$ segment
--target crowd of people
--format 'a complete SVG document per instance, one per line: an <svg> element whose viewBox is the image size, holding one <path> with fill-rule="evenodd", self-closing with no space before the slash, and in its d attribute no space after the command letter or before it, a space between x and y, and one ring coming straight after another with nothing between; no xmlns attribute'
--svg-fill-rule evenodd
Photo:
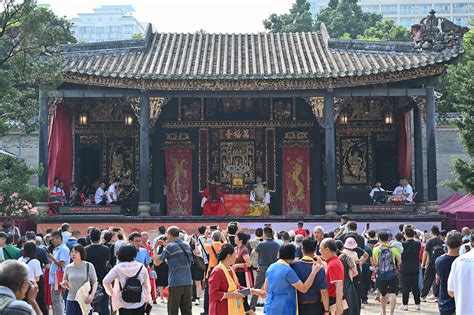
<svg viewBox="0 0 474 315"><path fill-rule="evenodd" d="M159 226L157 237L151 239L146 231L125 234L121 228L101 229L91 226L84 235L65 223L58 230L48 229L43 233L29 231L22 235L14 225L4 225L0 237L0 314L31 314L76 315L94 312L101 314L149 314L154 304L165 303L169 314L191 315L193 306L200 305L204 310L202 315L232 315L255 314L256 308L263 305L263 313L272 315L311 314L360 314L362 308L369 303L369 295L374 295L373 303L380 303L381 314L394 314L397 308L401 311L408 310L410 292L413 296L415 310L423 309L422 302L429 300L437 301L440 314L474 314L474 300L470 295L474 269L474 232L467 227L459 231L443 231L434 225L430 231L420 231L411 224L401 224L398 231L366 229L360 233L356 222L342 215L340 227L331 232L318 225L311 231L306 229L303 222L298 222L294 230L277 232L269 223L249 234L236 221L225 227L201 226L195 231L185 231L176 226ZM396 295L401 291L402 303L397 307Z"/></svg>

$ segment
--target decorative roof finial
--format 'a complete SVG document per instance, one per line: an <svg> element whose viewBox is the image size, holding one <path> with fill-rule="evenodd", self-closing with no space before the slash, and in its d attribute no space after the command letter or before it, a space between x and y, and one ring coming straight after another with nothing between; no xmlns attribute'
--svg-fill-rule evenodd
<svg viewBox="0 0 474 315"><path fill-rule="evenodd" d="M412 38L414 42L414 48L419 51L428 50L441 51L447 48L454 49L463 49L463 36L469 29L469 28L457 25L451 21L444 18L436 17L436 12L432 9L427 16L421 20L419 24L414 24L411 28Z"/></svg>

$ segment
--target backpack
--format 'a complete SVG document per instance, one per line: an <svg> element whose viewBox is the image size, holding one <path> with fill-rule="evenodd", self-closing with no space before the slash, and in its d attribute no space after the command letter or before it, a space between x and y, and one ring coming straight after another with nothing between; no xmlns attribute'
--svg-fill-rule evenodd
<svg viewBox="0 0 474 315"><path fill-rule="evenodd" d="M381 247L379 254L378 261L377 274L377 278L383 280L390 280L396 277L395 264L394 265L393 254L391 248Z"/></svg>
<svg viewBox="0 0 474 315"><path fill-rule="evenodd" d="M442 245L437 245L433 247L430 253L430 263L434 264L437 258L445 254L445 251Z"/></svg>
<svg viewBox="0 0 474 315"><path fill-rule="evenodd" d="M4 310L15 300L10 297L5 295L2 295L0 298L0 314L4 314Z"/></svg>
<svg viewBox="0 0 474 315"><path fill-rule="evenodd" d="M124 302L131 303L137 303L141 301L142 293L142 284L139 278L138 277L143 267L143 265L142 265L136 274L136 275L130 278L127 278L125 284L123 288L119 280L119 286L121 291L121 295Z"/></svg>

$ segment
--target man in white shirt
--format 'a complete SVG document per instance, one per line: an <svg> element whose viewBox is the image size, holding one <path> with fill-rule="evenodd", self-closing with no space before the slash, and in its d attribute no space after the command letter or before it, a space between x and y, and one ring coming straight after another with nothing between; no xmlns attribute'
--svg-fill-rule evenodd
<svg viewBox="0 0 474 315"><path fill-rule="evenodd" d="M413 202L413 190L411 186L409 184L407 179L404 178L399 181L400 185L396 187L393 193L393 197L398 197L403 199L401 200L405 200L408 204L409 203Z"/></svg>
<svg viewBox="0 0 474 315"><path fill-rule="evenodd" d="M474 300L472 297L472 279L474 279L474 251L472 250L467 253L456 258L451 267L447 285L448 295L455 298L456 314L460 315L469 314L474 314Z"/></svg>
<svg viewBox="0 0 474 315"><path fill-rule="evenodd" d="M379 200L375 194L377 192L382 192L386 191L381 187L381 181L377 180L379 181L376 181L375 187L370 191L369 195L371 199L375 202L381 202L381 200Z"/></svg>
<svg viewBox="0 0 474 315"><path fill-rule="evenodd" d="M117 204L118 200L117 195L117 188L120 184L120 179L116 178L113 183L109 186L107 193L107 203L112 204Z"/></svg>
<svg viewBox="0 0 474 315"><path fill-rule="evenodd" d="M95 193L95 198L94 196L95 204L100 205L105 205L107 200L107 197L104 190L105 188L105 183L103 182L101 182Z"/></svg>

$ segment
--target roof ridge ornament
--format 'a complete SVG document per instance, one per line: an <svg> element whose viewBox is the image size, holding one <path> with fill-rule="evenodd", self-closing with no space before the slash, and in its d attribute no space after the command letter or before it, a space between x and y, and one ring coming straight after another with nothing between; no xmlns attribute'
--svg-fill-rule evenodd
<svg viewBox="0 0 474 315"><path fill-rule="evenodd" d="M469 28L458 25L448 19L441 17L436 17L436 12L432 9L426 17L421 20L419 24L415 24L411 26L411 32L415 50L420 51L426 50L431 51L441 51L447 48L452 49L463 49L463 37L466 32L469 31Z"/></svg>

